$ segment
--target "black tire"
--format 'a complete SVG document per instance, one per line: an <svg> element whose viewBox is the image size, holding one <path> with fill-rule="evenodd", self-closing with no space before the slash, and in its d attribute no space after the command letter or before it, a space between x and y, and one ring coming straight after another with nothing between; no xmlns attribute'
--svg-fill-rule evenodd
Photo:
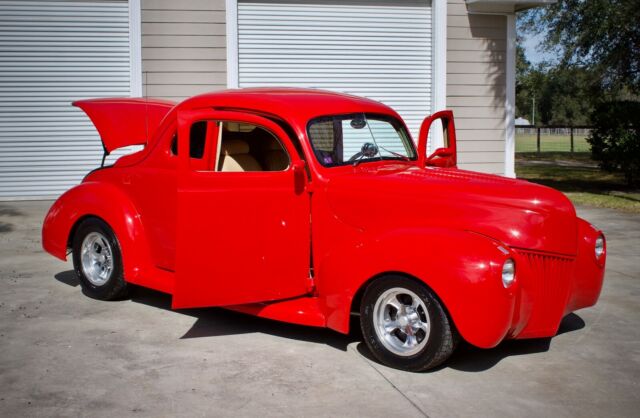
<svg viewBox="0 0 640 418"><path fill-rule="evenodd" d="M84 293L89 297L101 300L118 300L126 297L128 293L129 287L124 278L121 250L117 238L112 230L107 223L98 218L87 218L78 225L73 239L72 248L74 269ZM106 239L109 245L111 252L111 259L112 267L110 275L104 283L99 285L92 283L83 270L81 257L82 245L86 237L93 233L98 233Z"/></svg>
<svg viewBox="0 0 640 418"><path fill-rule="evenodd" d="M415 280L399 275L390 274L374 280L365 290L360 308L360 320L362 332L366 344L373 355L376 359L387 366L407 371L418 372L434 368L446 361L451 355L457 345L459 338L455 328L441 304L427 286ZM429 333L427 337L423 332L423 338L426 342L418 352L402 355L395 353L386 347L377 334L374 315L375 303L388 291L397 288L406 289L419 297L428 311ZM407 336L400 332L399 337Z"/></svg>

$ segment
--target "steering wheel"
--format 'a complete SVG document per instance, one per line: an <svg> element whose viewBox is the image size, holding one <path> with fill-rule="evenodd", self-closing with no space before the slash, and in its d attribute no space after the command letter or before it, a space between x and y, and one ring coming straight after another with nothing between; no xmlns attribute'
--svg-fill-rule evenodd
<svg viewBox="0 0 640 418"><path fill-rule="evenodd" d="M361 146L361 151L355 154L350 158L349 158L348 162L352 162L363 157L371 158L378 154L379 150L376 145L372 143L366 142Z"/></svg>

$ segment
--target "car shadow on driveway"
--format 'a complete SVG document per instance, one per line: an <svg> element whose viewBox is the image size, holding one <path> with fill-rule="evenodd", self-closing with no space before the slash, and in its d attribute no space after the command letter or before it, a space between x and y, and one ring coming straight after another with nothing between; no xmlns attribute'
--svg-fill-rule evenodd
<svg viewBox="0 0 640 418"><path fill-rule="evenodd" d="M534 339L510 340L505 341L492 349L481 349L462 342L448 363L447 366L457 370L471 372L477 372L487 370L491 368L507 357L545 352L549 350L551 344L552 338L538 338ZM573 312L564 317L560 325L557 335L575 331L585 327L585 321Z"/></svg>
<svg viewBox="0 0 640 418"><path fill-rule="evenodd" d="M304 326L265 319L220 308L207 308L171 310L171 295L133 285L130 297L130 301L156 308L171 311L196 318L196 323L180 338L185 339L256 333L261 333L279 337L327 345L345 352L350 343L360 342L356 347L359 353L371 361L378 363L362 340L358 317L352 317L351 330L350 335L344 335L328 329ZM540 338L542 339L508 340L491 349L481 349L464 342L460 344L450 359L442 367L431 370L430 373L446 367L467 372L480 372L490 369L507 357L545 352L549 350L552 338ZM585 328L585 321L573 312L562 320L557 335ZM55 279L64 284L75 287L79 285L75 272L70 270L56 274Z"/></svg>
<svg viewBox="0 0 640 418"><path fill-rule="evenodd" d="M73 270L69 270L63 272L57 273L54 277L56 280L72 287L78 287L80 283L74 271Z"/></svg>
<svg viewBox="0 0 640 418"><path fill-rule="evenodd" d="M279 337L321 344L325 344L345 352L349 344L362 340L358 321L355 317L351 327L352 332L347 336L325 328L318 328L280 322L257 317L220 308L206 308L171 310L171 296L166 294L143 287L133 286L129 297L130 301L156 308L170 311L196 318L196 322L192 326L181 338L183 339L213 337L219 336L258 333L273 335ZM74 271L68 270L54 275L55 279L69 286L77 287L79 283Z"/></svg>
<svg viewBox="0 0 640 418"><path fill-rule="evenodd" d="M359 325L351 328L356 331L348 335L344 335L328 329L305 326L287 323L266 319L221 308L204 308L171 310L171 296L145 288L134 287L131 297L132 301L194 317L196 321L188 331L181 337L182 339L197 338L254 333L261 333L279 337L321 344L325 344L345 352L349 344L361 340L361 335L359 331Z"/></svg>
<svg viewBox="0 0 640 418"><path fill-rule="evenodd" d="M505 358L513 356L533 354L545 352L549 350L552 338L538 338L536 339L508 340L503 342L496 347L491 349L482 349L471 345L463 341L459 345L449 360L439 367L428 371L426 373L435 372L444 368L450 368L461 371L468 372L480 372L488 370L496 365ZM585 323L583 319L574 313L571 313L564 317L560 325L557 335L578 330L585 327ZM357 347L359 352L370 360L378 363L365 344L361 342Z"/></svg>

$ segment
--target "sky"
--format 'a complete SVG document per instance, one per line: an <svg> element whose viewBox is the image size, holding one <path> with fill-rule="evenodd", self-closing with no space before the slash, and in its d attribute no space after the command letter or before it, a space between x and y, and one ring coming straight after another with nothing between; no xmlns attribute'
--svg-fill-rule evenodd
<svg viewBox="0 0 640 418"><path fill-rule="evenodd" d="M522 44L525 51L526 58L530 61L533 66L545 60L550 61L554 59L554 54L550 53L541 52L536 49L541 44L545 34L529 35L531 34L524 34L520 34L523 40Z"/></svg>

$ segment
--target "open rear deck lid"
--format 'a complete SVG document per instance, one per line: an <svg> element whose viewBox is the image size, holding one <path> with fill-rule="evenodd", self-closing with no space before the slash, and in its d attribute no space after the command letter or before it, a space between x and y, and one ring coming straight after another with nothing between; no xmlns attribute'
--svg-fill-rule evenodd
<svg viewBox="0 0 640 418"><path fill-rule="evenodd" d="M83 110L89 117L99 133L106 155L116 149L133 145L145 145L155 132L165 115L175 106L175 102L155 99L125 98L109 98L105 99L93 99L77 101L72 104Z"/></svg>

